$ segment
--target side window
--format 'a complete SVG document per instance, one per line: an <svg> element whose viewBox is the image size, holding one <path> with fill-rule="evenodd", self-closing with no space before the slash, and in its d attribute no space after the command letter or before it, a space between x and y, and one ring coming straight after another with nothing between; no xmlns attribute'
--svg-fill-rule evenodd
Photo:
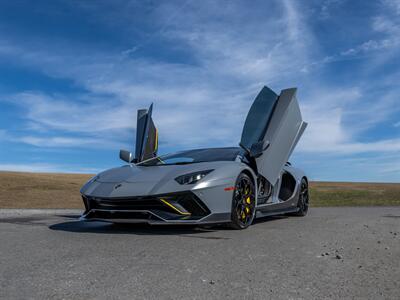
<svg viewBox="0 0 400 300"><path fill-rule="evenodd" d="M265 86L257 96L250 109L245 122L242 133L241 140L241 146L247 148L245 149L250 149L251 145L263 139L268 123L270 119L276 102L279 96L270 89Z"/></svg>

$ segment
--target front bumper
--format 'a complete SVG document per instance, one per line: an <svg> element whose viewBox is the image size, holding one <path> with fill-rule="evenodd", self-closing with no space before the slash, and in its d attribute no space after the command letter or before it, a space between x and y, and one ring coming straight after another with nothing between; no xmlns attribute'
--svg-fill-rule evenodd
<svg viewBox="0 0 400 300"><path fill-rule="evenodd" d="M230 222L230 213L212 213L206 205L191 191L175 193L165 195L160 195L140 197L114 198L109 198L93 197L82 195L83 200L85 207L85 211L81 217L81 220L88 221L103 221L117 223L133 223L164 224L210 224Z"/></svg>

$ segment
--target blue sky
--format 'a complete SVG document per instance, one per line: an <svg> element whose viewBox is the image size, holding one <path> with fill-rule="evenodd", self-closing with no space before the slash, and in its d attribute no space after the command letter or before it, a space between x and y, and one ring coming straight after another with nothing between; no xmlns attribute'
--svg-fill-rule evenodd
<svg viewBox="0 0 400 300"><path fill-rule="evenodd" d="M160 131L160 153L198 147L237 145L246 114L255 96L264 84L276 90L296 86L304 119L310 123L291 160L315 180L400 182L400 0L364 1L329 0L321 1L81 1L57 1L0 1L0 170L56 172L96 172L102 169L123 164L118 159L119 148L134 149L136 110L154 102L154 119Z"/></svg>

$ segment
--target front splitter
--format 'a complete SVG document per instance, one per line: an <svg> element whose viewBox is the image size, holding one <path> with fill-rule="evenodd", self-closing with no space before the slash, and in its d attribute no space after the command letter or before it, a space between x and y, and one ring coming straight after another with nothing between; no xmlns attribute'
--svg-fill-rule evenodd
<svg viewBox="0 0 400 300"><path fill-rule="evenodd" d="M79 221L98 221L114 223L142 223L153 225L186 225L209 224L213 224L226 223L231 221L231 213L219 213L211 214L207 216L200 219L194 220L169 220L163 219L149 211L130 211L133 212L148 213L153 215L158 219L142 218L107 218L89 217L91 211L90 211L80 217Z"/></svg>

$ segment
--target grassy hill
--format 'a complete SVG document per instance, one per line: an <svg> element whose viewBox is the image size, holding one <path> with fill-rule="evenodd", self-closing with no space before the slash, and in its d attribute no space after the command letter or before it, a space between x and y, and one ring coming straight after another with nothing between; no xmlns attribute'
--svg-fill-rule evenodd
<svg viewBox="0 0 400 300"><path fill-rule="evenodd" d="M32 173L13 172L0 172L0 208L84 208L79 193L80 187L93 175L83 174ZM400 205L400 183L360 183L338 182L310 182L311 206L368 206L375 205L379 206L388 205Z"/></svg>

